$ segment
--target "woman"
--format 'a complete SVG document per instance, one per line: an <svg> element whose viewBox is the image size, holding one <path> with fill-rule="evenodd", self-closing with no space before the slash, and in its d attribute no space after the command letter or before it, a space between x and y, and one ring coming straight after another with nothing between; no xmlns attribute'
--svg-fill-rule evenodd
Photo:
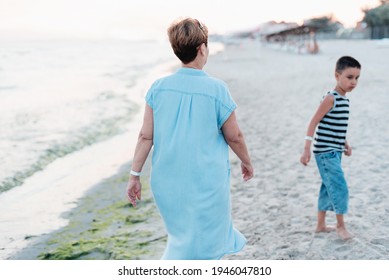
<svg viewBox="0 0 389 280"><path fill-rule="evenodd" d="M230 202L230 170L228 156L228 145L234 151L241 161L242 174L245 182L253 177L253 169L243 136L238 126L234 110L236 106L230 95L227 85L223 82L210 76L202 70L207 61L209 53L208 46L208 29L197 20L186 18L171 25L168 29L168 36L174 52L182 63L182 67L175 73L154 82L147 94L143 125L140 132L134 156L127 192L128 197L135 208L137 199L141 200L140 172L153 145L151 188L157 205L166 227L169 239L162 259L220 259L223 255L240 251L246 243L245 237L232 226Z"/></svg>

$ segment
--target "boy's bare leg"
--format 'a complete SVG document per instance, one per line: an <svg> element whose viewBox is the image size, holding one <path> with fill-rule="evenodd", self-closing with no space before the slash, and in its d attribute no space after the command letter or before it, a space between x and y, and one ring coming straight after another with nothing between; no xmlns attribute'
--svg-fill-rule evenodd
<svg viewBox="0 0 389 280"><path fill-rule="evenodd" d="M336 227L326 226L325 217L326 219L326 211L320 211L318 212L317 221L317 227L315 231L316 233L323 232L328 232L336 230Z"/></svg>
<svg viewBox="0 0 389 280"><path fill-rule="evenodd" d="M341 214L337 214L336 216L337 222L336 231L338 235L341 239L346 240L353 238L353 235L349 232L346 230L344 222L343 215Z"/></svg>

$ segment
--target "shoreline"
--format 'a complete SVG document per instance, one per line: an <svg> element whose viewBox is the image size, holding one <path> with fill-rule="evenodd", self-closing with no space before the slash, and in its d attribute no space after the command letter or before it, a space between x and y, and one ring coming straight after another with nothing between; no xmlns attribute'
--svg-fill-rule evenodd
<svg viewBox="0 0 389 280"><path fill-rule="evenodd" d="M62 215L77 207L78 201L85 196L88 191L92 189L102 181L117 173L121 166L125 164L132 156L134 152L138 134L142 123L144 106L144 95L150 84L155 78L170 72L172 67L178 63L171 61L164 64L155 66L150 72L148 76L140 80L135 86L131 88L131 92L136 94L131 95L131 101L138 107L127 126L126 132L96 143L73 153L57 159L48 165L44 170L37 172L25 180L23 184L0 194L0 223L3 229L0 238L0 259L8 259L18 252L32 245L35 237L48 234L67 226L69 220Z"/></svg>
<svg viewBox="0 0 389 280"><path fill-rule="evenodd" d="M163 251L166 237L162 223L152 198L147 176L142 179L143 188L142 201L135 210L126 199L125 193L130 163L125 163L116 174L99 182L86 192L84 196L77 201L77 206L63 214L63 218L69 220L68 224L53 232L36 237L31 237L32 243L26 248L13 255L9 260L58 260L129 259L136 260L159 259L159 252ZM147 173L151 165L147 162L145 166L145 172Z"/></svg>

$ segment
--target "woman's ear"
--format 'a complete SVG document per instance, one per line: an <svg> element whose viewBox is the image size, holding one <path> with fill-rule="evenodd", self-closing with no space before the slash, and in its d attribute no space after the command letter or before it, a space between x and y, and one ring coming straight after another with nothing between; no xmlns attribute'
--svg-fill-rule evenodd
<svg viewBox="0 0 389 280"><path fill-rule="evenodd" d="M200 47L200 50L202 55L206 55L207 53L207 47L205 43L202 43Z"/></svg>

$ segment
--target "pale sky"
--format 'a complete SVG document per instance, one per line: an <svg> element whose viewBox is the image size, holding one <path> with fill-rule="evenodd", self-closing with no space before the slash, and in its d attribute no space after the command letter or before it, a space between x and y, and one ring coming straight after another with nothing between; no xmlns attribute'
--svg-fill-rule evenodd
<svg viewBox="0 0 389 280"><path fill-rule="evenodd" d="M362 8L370 8L375 7L379 4L379 0L233 0L197 0L193 1L175 0L0 0L0 37L11 36L43 37L47 36L64 37L99 38L162 38L166 37L166 29L172 21L179 17L191 16L198 19L208 26L210 33L226 33L248 28L254 28L260 24L270 20L296 22L301 24L304 19L326 15L332 15L348 27L353 27L355 23L363 18Z"/></svg>

